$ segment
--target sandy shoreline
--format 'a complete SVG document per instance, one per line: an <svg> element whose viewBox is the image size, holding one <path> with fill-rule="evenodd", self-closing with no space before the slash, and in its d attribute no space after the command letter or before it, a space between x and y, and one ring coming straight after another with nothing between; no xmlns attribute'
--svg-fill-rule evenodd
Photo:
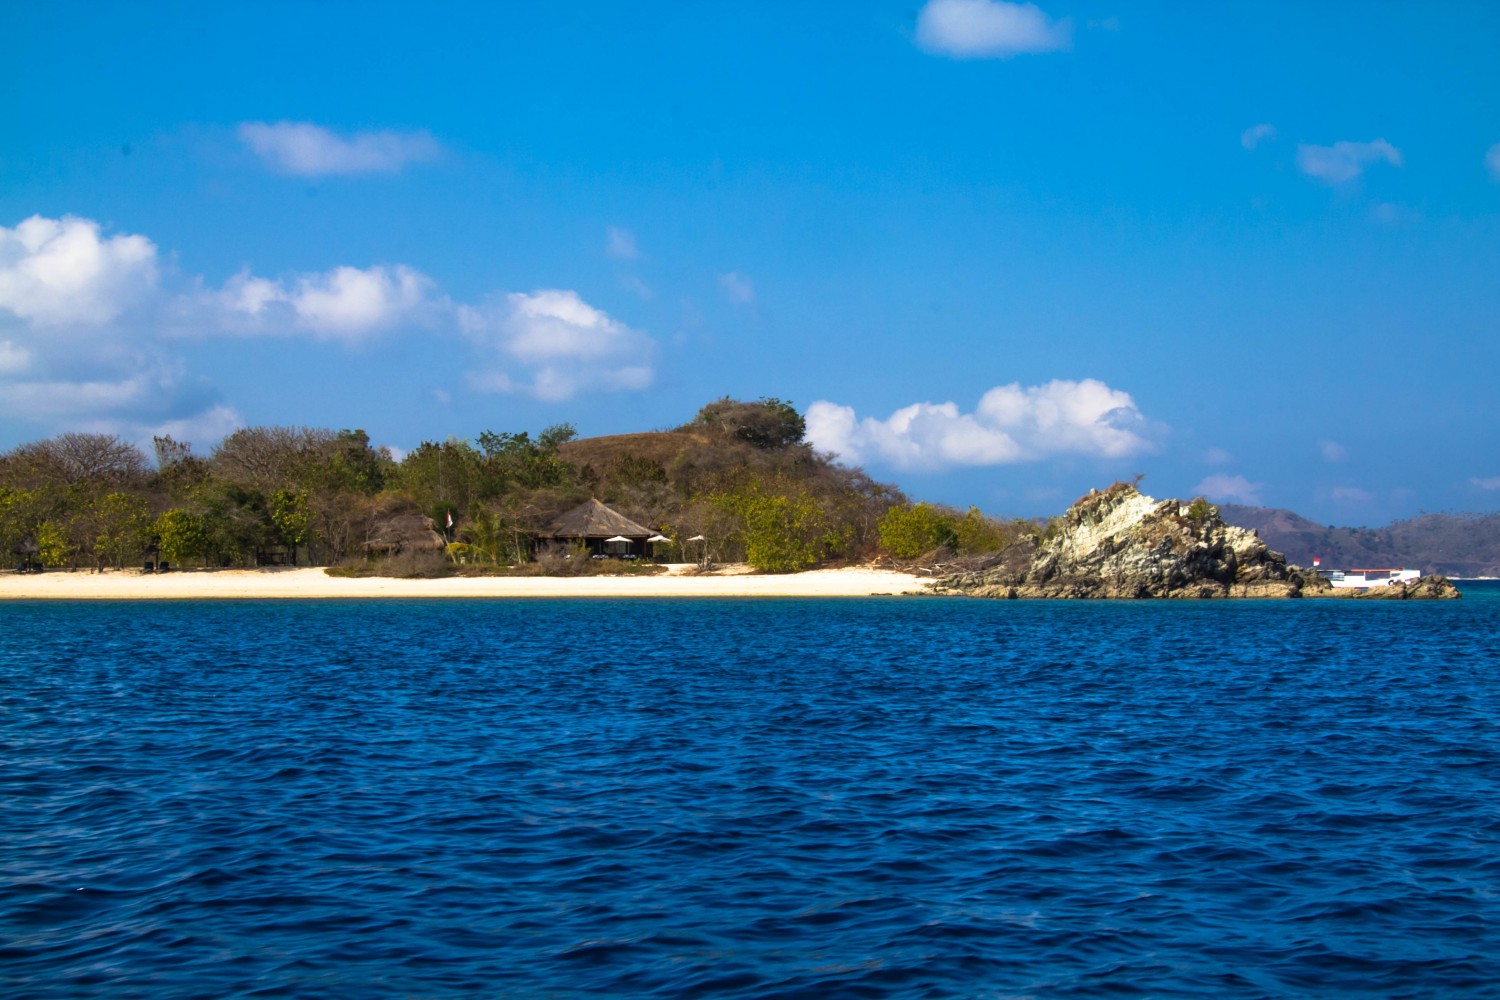
<svg viewBox="0 0 1500 1000"><path fill-rule="evenodd" d="M0 573L0 600L33 599L119 599L257 599L619 597L854 597L915 593L925 590L929 581L908 574L872 569L832 569L785 575L726 574L705 576L684 574L679 571L655 576L404 579L330 577L320 568L183 571L154 576L130 570L101 573L53 571L35 575Z"/></svg>

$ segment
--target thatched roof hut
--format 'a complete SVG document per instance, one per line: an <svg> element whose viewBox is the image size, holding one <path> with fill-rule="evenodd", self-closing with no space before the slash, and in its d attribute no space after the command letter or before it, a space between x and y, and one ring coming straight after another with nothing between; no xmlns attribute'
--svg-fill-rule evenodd
<svg viewBox="0 0 1500 1000"><path fill-rule="evenodd" d="M584 544L593 552L603 553L612 539L623 539L628 541L613 543L618 554L630 553L643 554L645 547L645 541L654 534L653 530L636 523L594 498L560 516L549 525L542 537Z"/></svg>
<svg viewBox="0 0 1500 1000"><path fill-rule="evenodd" d="M386 553L393 554L405 551L442 551L447 543L435 529L433 520L425 515L408 513L390 516L377 522L373 527L370 538L365 544L366 550L373 553Z"/></svg>

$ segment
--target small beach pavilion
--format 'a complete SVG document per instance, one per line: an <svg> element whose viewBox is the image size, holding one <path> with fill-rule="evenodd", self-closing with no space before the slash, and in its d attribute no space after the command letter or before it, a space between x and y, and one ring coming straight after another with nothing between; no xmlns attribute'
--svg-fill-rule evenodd
<svg viewBox="0 0 1500 1000"><path fill-rule="evenodd" d="M647 543L656 533L624 516L596 499L591 499L562 515L551 523L542 537L565 543L586 546L591 555L647 556Z"/></svg>

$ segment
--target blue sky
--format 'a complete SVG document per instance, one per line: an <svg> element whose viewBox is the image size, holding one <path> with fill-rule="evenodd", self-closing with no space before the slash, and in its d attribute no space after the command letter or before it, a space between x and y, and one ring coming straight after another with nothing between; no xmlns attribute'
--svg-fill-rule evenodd
<svg viewBox="0 0 1500 1000"><path fill-rule="evenodd" d="M1283 506L1334 524L1373 524L1425 510L1493 510L1500 502L1500 5L1485 3L1164 4L871 1L816 4L7 4L0 15L10 54L0 74L0 448L71 429L188 438L200 452L240 424L359 426L390 447L572 421L585 436L675 426L718 396L787 398L809 413L812 440L921 497L1012 515L1052 514L1090 487L1144 472L1149 493Z"/></svg>

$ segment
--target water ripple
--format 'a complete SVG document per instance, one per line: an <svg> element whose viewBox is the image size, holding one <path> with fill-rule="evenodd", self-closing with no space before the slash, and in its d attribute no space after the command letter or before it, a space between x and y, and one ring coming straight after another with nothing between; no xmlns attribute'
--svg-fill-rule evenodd
<svg viewBox="0 0 1500 1000"><path fill-rule="evenodd" d="M1500 654L1500 592L1479 590L1457 604L864 601L121 603L0 604L0 989L15 997L373 996L734 997L1500 996Z"/></svg>

